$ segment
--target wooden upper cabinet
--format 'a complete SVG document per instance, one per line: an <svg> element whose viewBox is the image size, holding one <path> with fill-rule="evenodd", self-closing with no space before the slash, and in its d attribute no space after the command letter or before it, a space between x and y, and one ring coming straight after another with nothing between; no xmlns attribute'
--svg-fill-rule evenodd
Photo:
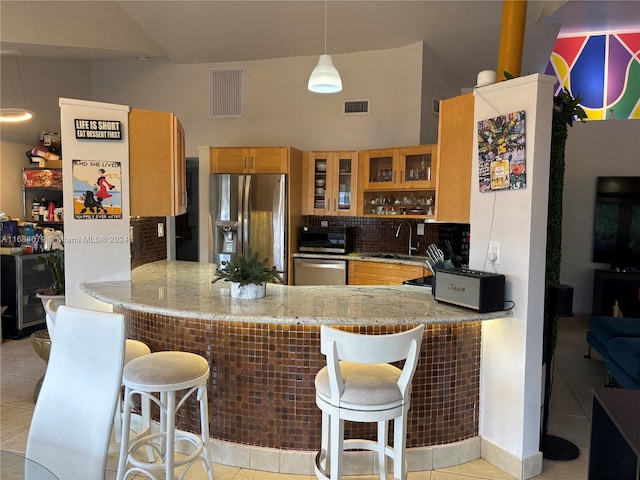
<svg viewBox="0 0 640 480"><path fill-rule="evenodd" d="M289 156L287 147L211 147L210 156L210 165L211 173L234 173L238 174L257 173L288 173L288 160Z"/></svg>
<svg viewBox="0 0 640 480"><path fill-rule="evenodd" d="M357 163L358 153L354 151L338 152L304 152L303 175L303 214L312 215L351 216L356 215L357 180L358 176Z"/></svg>
<svg viewBox="0 0 640 480"><path fill-rule="evenodd" d="M436 168L436 145L421 145L409 147L361 151L362 160L360 164L362 188L366 190L404 190L431 189L435 188Z"/></svg>
<svg viewBox="0 0 640 480"><path fill-rule="evenodd" d="M176 116L171 113L134 109L129 111L129 168L130 190L130 216L176 216L186 213L186 166L184 129Z"/></svg>
<svg viewBox="0 0 640 480"><path fill-rule="evenodd" d="M475 138L474 123L474 99L472 93L463 95L440 101L438 144L438 165L437 188L436 217L439 221L468 223L470 218L470 202L473 144Z"/></svg>

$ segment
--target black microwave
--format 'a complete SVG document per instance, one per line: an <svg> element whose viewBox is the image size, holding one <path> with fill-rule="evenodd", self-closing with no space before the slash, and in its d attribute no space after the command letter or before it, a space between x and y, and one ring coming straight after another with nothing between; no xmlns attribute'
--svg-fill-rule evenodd
<svg viewBox="0 0 640 480"><path fill-rule="evenodd" d="M298 248L299 252L315 253L324 253L345 254L353 251L354 237L354 227L331 226L326 227L312 226L304 226L299 228L298 243Z"/></svg>

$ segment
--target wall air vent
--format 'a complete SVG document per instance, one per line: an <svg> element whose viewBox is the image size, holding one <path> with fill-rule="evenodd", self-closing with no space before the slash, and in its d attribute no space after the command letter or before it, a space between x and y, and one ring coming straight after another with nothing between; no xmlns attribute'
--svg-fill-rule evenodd
<svg viewBox="0 0 640 480"><path fill-rule="evenodd" d="M366 115L370 114L370 99L357 99L355 100L344 100L343 115Z"/></svg>
<svg viewBox="0 0 640 480"><path fill-rule="evenodd" d="M209 73L210 96L209 111L209 118L221 119L230 118L243 118L243 67L235 67L231 68L210 68Z"/></svg>

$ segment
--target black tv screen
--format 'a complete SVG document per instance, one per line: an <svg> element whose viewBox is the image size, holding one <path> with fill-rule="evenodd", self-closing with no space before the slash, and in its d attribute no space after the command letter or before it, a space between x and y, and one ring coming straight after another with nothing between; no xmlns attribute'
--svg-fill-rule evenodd
<svg viewBox="0 0 640 480"><path fill-rule="evenodd" d="M599 263L610 263L613 268L640 268L640 177L625 176L627 177L598 177L597 184L594 229L593 254L593 261Z"/></svg>

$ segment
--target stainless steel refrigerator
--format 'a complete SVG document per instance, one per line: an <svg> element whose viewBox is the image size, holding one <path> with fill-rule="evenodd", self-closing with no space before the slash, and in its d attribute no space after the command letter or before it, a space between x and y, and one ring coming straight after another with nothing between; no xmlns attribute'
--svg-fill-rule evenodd
<svg viewBox="0 0 640 480"><path fill-rule="evenodd" d="M261 258L267 258L270 266L275 265L277 269L283 273L283 280L287 283L286 214L286 176L282 174L211 174L210 179L210 216L213 241L210 259L219 266L222 261L229 261L237 255L244 255L250 251L258 252Z"/></svg>

